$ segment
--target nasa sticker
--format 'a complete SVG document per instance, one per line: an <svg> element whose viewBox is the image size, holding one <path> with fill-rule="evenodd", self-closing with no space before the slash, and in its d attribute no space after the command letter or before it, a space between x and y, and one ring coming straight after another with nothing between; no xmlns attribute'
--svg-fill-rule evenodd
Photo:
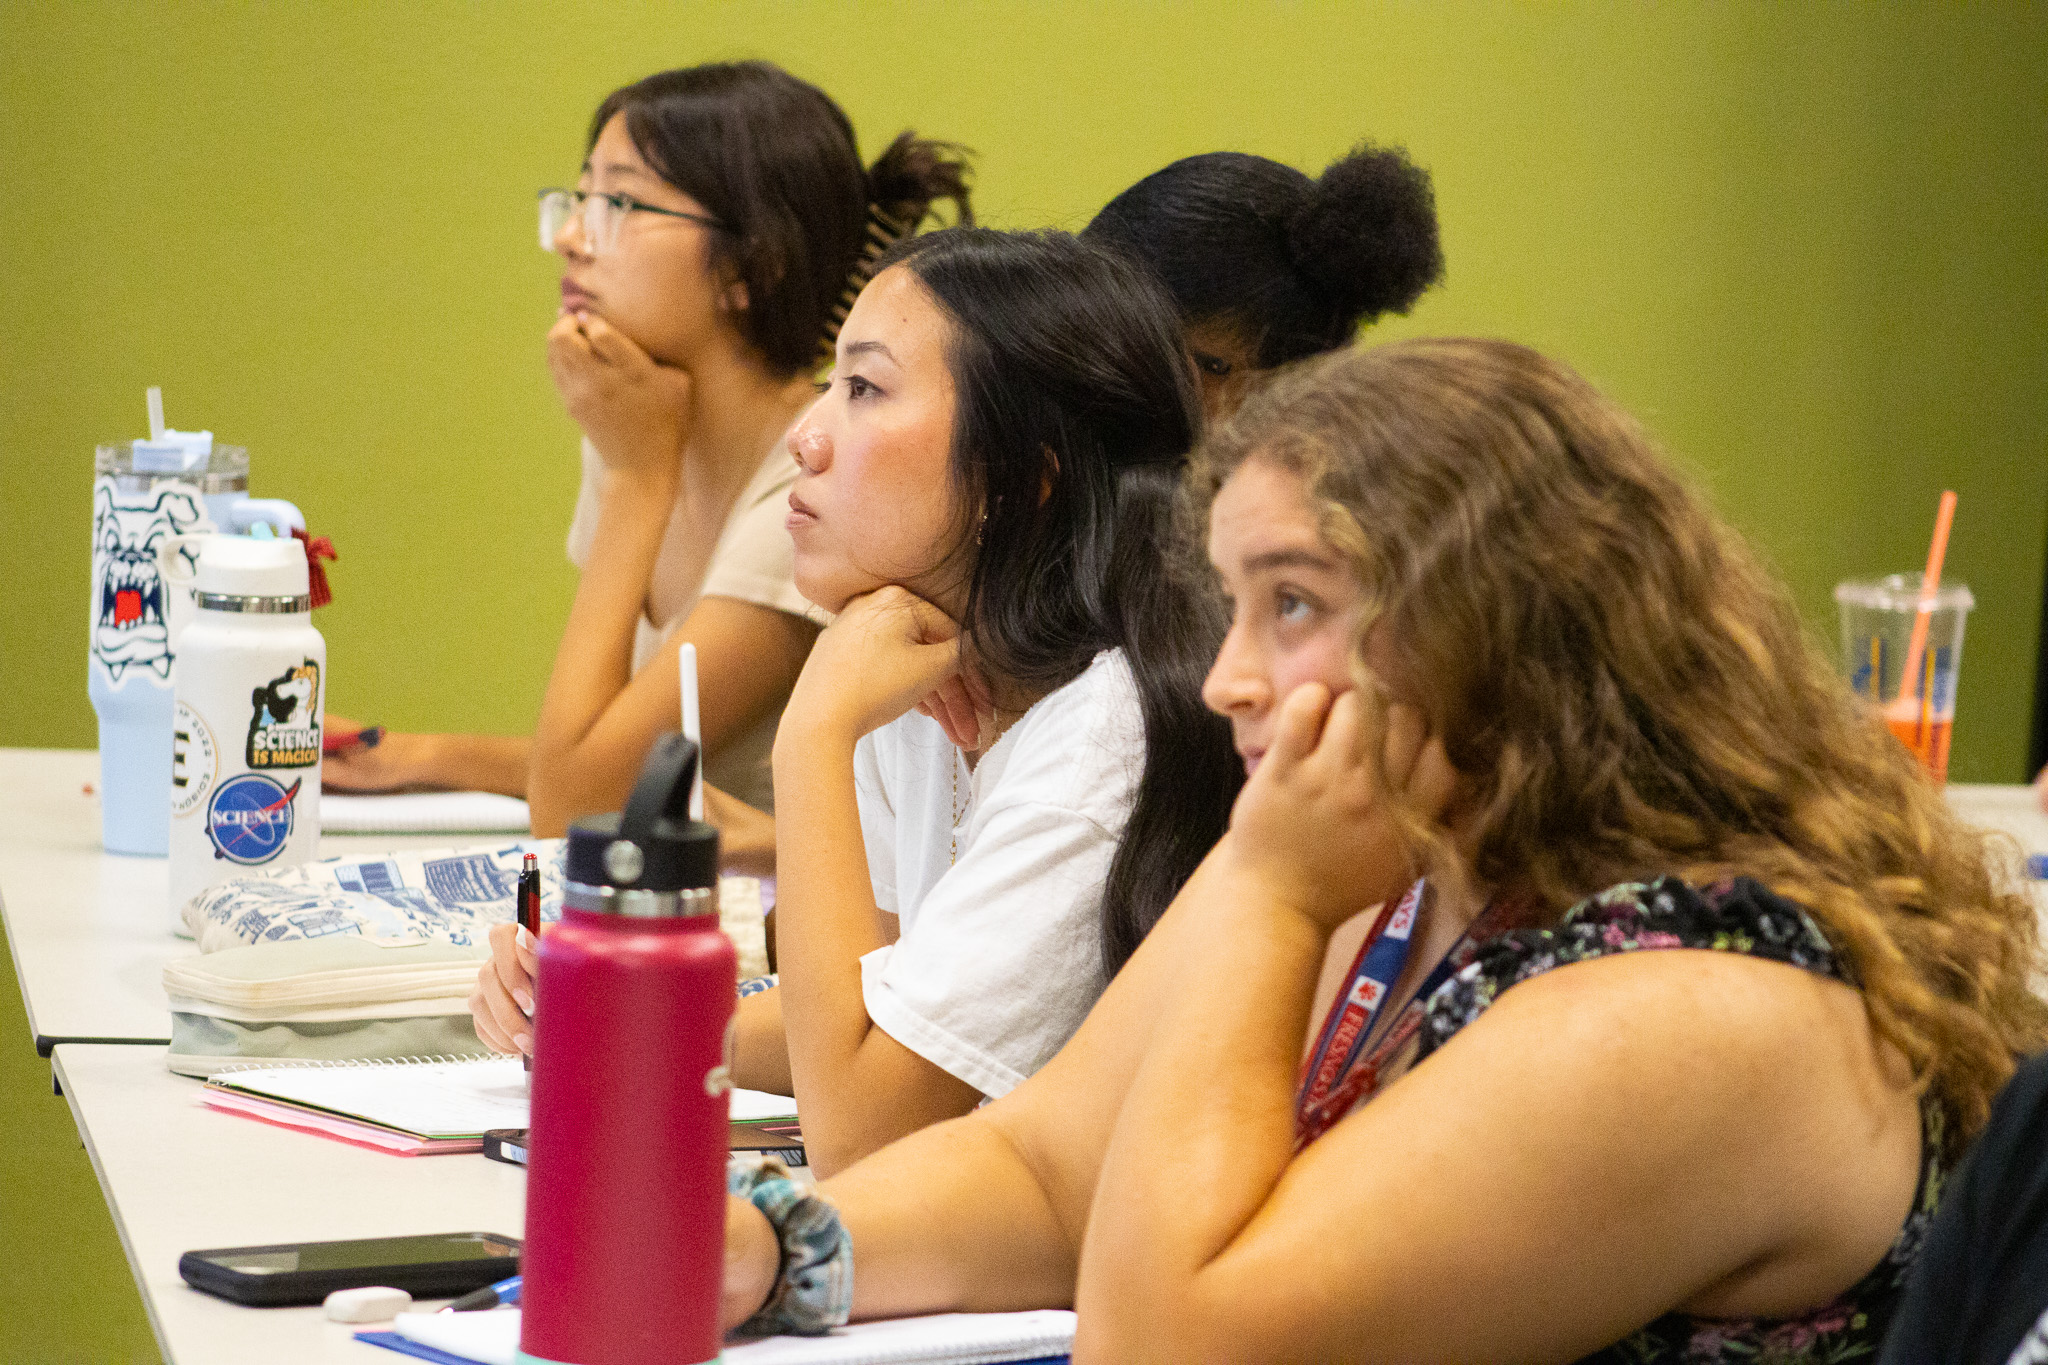
<svg viewBox="0 0 2048 1365"><path fill-rule="evenodd" d="M319 705L320 667L310 658L252 691L252 713L246 745L246 767L256 770L311 767L319 762L322 750Z"/></svg>
<svg viewBox="0 0 2048 1365"><path fill-rule="evenodd" d="M216 747L209 727L201 716L185 702L178 701L174 711L171 810L173 817L185 816L200 808L213 786L218 770Z"/></svg>
<svg viewBox="0 0 2048 1365"><path fill-rule="evenodd" d="M272 860L284 849L292 831L296 799L303 779L296 778L288 789L274 779L261 773L243 773L220 783L208 807L206 832L218 858L244 865L256 865Z"/></svg>

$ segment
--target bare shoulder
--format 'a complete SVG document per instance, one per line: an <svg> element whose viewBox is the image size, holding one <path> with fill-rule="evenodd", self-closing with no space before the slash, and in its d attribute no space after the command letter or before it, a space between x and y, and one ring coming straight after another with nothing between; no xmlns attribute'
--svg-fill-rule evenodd
<svg viewBox="0 0 2048 1365"><path fill-rule="evenodd" d="M1684 1102L1697 1122L1720 1122L1767 1146L1778 1136L1790 1144L1777 1158L1798 1160L1803 1151L1825 1161L1824 1150L1905 1118L1918 1130L1910 1074L1899 1056L1878 1038L1855 988L1807 969L1732 952L1684 948L1662 948L1616 954L1554 968L1509 988L1439 1051L1448 1069L1509 1064L1539 1067L1560 1083L1578 1082L1596 1097L1609 1082L1628 1102Z"/></svg>
<svg viewBox="0 0 2048 1365"><path fill-rule="evenodd" d="M1891 1074L1857 991L1849 985L1804 968L1734 952L1687 948L1659 948L1613 954L1544 971L1506 990L1446 1046L1446 1052L1464 1039L1486 1039L1488 1048L1534 1044L1550 1054L1576 1046L1611 1055L1648 1053L1680 1063L1745 1074L1760 1066L1782 1081L1787 1064L1824 1071L1840 1066L1850 1073L1866 1071L1888 1089L1907 1085L1904 1074Z"/></svg>
<svg viewBox="0 0 2048 1365"><path fill-rule="evenodd" d="M1713 1317L1789 1318L1835 1301L1882 1261L1909 1213L1920 1167L1919 1113L1910 1086L1890 1075L1854 989L1803 969L1728 952L1660 947L1558 966L1505 990L1470 1024L1297 1156L1232 1251L1231 1331L1301 1358L1341 1357L1371 1339L1391 1358L1577 1359L1670 1311Z"/></svg>
<svg viewBox="0 0 2048 1365"><path fill-rule="evenodd" d="M1921 1116L1906 1064L1876 1033L1855 988L1806 969L1733 952L1671 948L1622 953L1556 968L1507 989L1413 1078L1441 1065L1440 1082L1470 1085L1508 1070L1542 1078L1565 1110L1576 1113L1587 1155L1617 1174L1635 1163L1630 1152L1655 1151L1667 1172L1675 1164L1729 1201L1741 1201L1757 1257L1687 1302L1690 1312L1763 1315L1794 1311L1844 1289L1877 1262L1898 1234L1914 1198L1921 1160Z"/></svg>

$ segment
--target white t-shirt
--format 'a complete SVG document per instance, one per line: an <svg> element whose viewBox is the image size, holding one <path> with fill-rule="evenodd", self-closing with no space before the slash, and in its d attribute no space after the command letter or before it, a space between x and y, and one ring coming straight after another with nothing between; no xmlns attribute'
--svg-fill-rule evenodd
<svg viewBox="0 0 2048 1365"><path fill-rule="evenodd" d="M787 494L798 471L779 436L733 507L714 542L707 547L702 536L693 533L679 502L664 534L642 615L637 623L632 668L636 675L665 644L702 597L728 597L823 622L824 616L801 596L793 582L793 544L786 528ZM707 781L764 810L774 811L770 758L780 707L749 730L730 739L704 771ZM567 556L579 569L586 563L597 532L605 467L587 438L582 444L582 482L567 538ZM713 661L699 659L700 675L714 671Z"/></svg>
<svg viewBox="0 0 2048 1365"><path fill-rule="evenodd" d="M877 906L899 917L899 941L862 957L863 995L869 1017L896 1041L992 1098L1008 1092L1047 1062L1079 1026L1106 984L1099 942L1103 884L1143 773L1143 723L1131 670L1120 651L1104 651L1079 676L1033 705L970 771L937 722L913 711L862 739L855 751L856 791Z"/></svg>

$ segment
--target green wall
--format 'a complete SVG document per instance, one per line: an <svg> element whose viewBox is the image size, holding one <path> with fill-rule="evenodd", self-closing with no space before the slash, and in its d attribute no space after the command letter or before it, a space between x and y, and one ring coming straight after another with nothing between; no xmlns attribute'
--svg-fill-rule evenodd
<svg viewBox="0 0 2048 1365"><path fill-rule="evenodd" d="M662 66L750 53L777 59L843 101L870 151L907 124L979 149L981 210L995 224L1080 226L1111 193L1175 156L1219 148L1255 150L1314 170L1361 136L1405 144L1437 179L1450 281L1383 334L1474 332L1521 338L1575 363L1647 418L1786 573L1815 627L1830 631L1837 578L1918 564L1940 488L1962 494L1950 569L1976 590L1953 773L1965 781L2021 779L2048 508L2048 10L2038 7L1724 5L1644 9L1440 5L760 4L144 6L74 1L0 8L4 265L0 304L0 744L92 745L84 686L87 465L94 441L139 433L145 384L162 383L174 426L207 426L253 449L256 492L294 497L341 548L336 604L322 613L338 710L401 727L527 728L573 584L559 547L574 486L574 439L541 362L556 273L533 239L533 189L573 175L586 116L609 88Z"/></svg>
<svg viewBox="0 0 2048 1365"><path fill-rule="evenodd" d="M1817 629L1833 630L1828 588L1839 577L1917 565L1941 487L1962 494L1950 566L1977 591L1953 773L1966 781L2021 779L2048 501L2048 8L1930 4L1506 8L1480 5L716 4L221 5L0 2L0 745L92 745L83 685L90 448L141 431L145 385L163 384L174 425L207 426L254 450L257 493L292 496L341 548L335 605L322 612L338 708L395 726L521 729L530 724L573 582L559 550L574 485L574 439L541 362L556 274L533 240L533 189L573 176L586 116L605 91L654 69L724 56L765 55L820 83L846 105L870 153L905 125L979 149L981 211L995 224L1079 226L1116 190L1174 157L1223 147L1259 152L1314 170L1361 136L1404 144L1436 174L1450 282L1381 335L1460 331L1514 336L1573 361L1645 416L1788 575ZM0 1360L128 1360L148 1353L146 1329L84 1160L15 1010L0 1009L0 1129L18 1141L0 1177L0 1246L63 1247L61 1305L33 1275L0 1300Z"/></svg>

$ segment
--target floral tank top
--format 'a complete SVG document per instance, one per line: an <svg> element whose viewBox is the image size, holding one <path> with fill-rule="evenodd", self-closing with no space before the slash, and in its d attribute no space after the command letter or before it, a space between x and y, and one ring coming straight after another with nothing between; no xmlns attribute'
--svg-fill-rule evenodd
<svg viewBox="0 0 2048 1365"><path fill-rule="evenodd" d="M1618 885L1572 908L1554 929L1515 929L1478 940L1459 971L1427 999L1417 1042L1416 1064L1486 1010L1503 990L1557 967L1619 953L1668 948L1706 949L1741 953L1787 964L1853 984L1849 971L1805 910L1744 877L1698 889L1673 877L1651 883ZM1915 1198L1899 1236L1876 1266L1836 1300L1794 1318L1723 1319L1669 1313L1586 1358L1580 1365L1706 1365L1723 1361L1751 1365L1817 1365L1874 1359L1936 1209L1948 1169L1943 1159L1942 1112L1930 1101L1923 1104L1922 1158Z"/></svg>

